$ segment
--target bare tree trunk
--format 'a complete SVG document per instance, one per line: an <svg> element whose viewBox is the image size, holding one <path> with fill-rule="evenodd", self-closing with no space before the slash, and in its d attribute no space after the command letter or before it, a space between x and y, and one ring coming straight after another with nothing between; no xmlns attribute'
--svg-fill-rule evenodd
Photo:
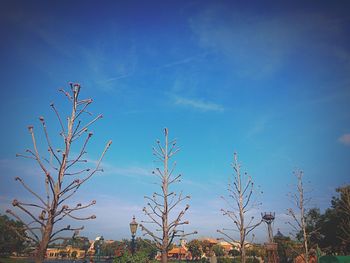
<svg viewBox="0 0 350 263"><path fill-rule="evenodd" d="M245 229L244 207L244 202L243 198L244 198L242 190L242 182L241 177L240 168L238 165L237 169L238 171L237 175L239 178L239 180L237 180L237 183L239 191L239 204L238 202L239 209L240 225L240 242L241 246L240 249L241 259L241 263L245 263L246 261L245 241L246 236Z"/></svg>
<svg viewBox="0 0 350 263"><path fill-rule="evenodd" d="M168 251L166 250L167 251L162 251L161 254L161 262L163 263L167 263L168 261Z"/></svg>
<svg viewBox="0 0 350 263"><path fill-rule="evenodd" d="M308 240L308 236L306 230L305 214L304 199L304 191L302 183L302 179L300 175L298 190L299 188L300 200L301 224L303 235L304 246L305 256L305 262L308 263L309 261L309 257Z"/></svg>
<svg viewBox="0 0 350 263"><path fill-rule="evenodd" d="M244 244L241 248L241 253L240 251L241 255L241 263L245 263L246 261L246 252Z"/></svg>
<svg viewBox="0 0 350 263"><path fill-rule="evenodd" d="M291 197L295 203L296 206L299 211L300 215L300 218L294 210L290 208L288 209L288 213L294 220L294 224L290 222L287 223L297 232L302 232L303 242L304 254L303 256L305 263L309 262L308 234L306 228L306 218L305 205L307 201L305 198L304 193L304 189L302 177L303 177L303 172L301 171L297 171L299 172L294 172L297 178L297 193L295 194L291 194Z"/></svg>
<svg viewBox="0 0 350 263"><path fill-rule="evenodd" d="M36 263L40 263L44 261L46 254L47 249L49 244L51 235L53 230L53 223L50 219L45 227L44 233L38 247L36 259Z"/></svg>
<svg viewBox="0 0 350 263"><path fill-rule="evenodd" d="M164 198L163 199L164 209L162 215L163 239L162 242L162 248L161 257L162 263L167 263L168 259L169 236L168 221L168 217L169 213L168 208L168 162L169 158L168 151L168 131L166 128L165 133L165 140L164 153L165 151L163 166L164 167L163 174L164 175L162 185L162 190Z"/></svg>

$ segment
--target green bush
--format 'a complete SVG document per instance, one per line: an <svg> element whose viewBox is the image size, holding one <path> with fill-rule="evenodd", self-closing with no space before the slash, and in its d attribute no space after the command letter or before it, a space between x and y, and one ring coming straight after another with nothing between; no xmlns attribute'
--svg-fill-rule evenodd
<svg viewBox="0 0 350 263"><path fill-rule="evenodd" d="M233 258L225 257L217 257L217 263L233 263L234 261L234 259Z"/></svg>
<svg viewBox="0 0 350 263"><path fill-rule="evenodd" d="M132 254L128 252L126 252L121 256L114 259L114 263L147 263L151 262L147 253L143 251L139 251L134 254L134 256L130 255Z"/></svg>
<svg viewBox="0 0 350 263"><path fill-rule="evenodd" d="M241 262L240 257L231 258L227 257L218 257L217 259L217 263L239 263ZM246 258L246 263L259 263L259 260L256 258Z"/></svg>
<svg viewBox="0 0 350 263"><path fill-rule="evenodd" d="M259 263L260 261L256 258L247 258L246 262L249 263Z"/></svg>

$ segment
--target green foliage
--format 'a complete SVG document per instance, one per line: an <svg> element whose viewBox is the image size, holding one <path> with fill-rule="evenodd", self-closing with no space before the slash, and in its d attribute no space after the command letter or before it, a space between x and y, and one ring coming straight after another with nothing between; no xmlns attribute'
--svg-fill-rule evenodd
<svg viewBox="0 0 350 263"><path fill-rule="evenodd" d="M309 234L309 240L311 247L319 246L324 253L331 255L333 254L344 255L350 254L350 212L346 209L350 209L350 185L335 189L340 195L332 198L332 206L326 210L322 215L319 209L315 208L309 210L306 216L307 230ZM301 233L297 233L297 238L300 238Z"/></svg>
<svg viewBox="0 0 350 263"><path fill-rule="evenodd" d="M332 203L333 208L335 209L340 222L337 233L338 235L337 237L341 244L339 246L339 253L346 255L350 255L350 185L345 186L337 188L336 190L340 197L333 198Z"/></svg>
<svg viewBox="0 0 350 263"><path fill-rule="evenodd" d="M122 256L118 257L117 256L114 260L114 263L146 263L150 262L149 256L143 251L138 251L132 256L130 252L126 251L124 252Z"/></svg>
<svg viewBox="0 0 350 263"><path fill-rule="evenodd" d="M25 245L24 240L19 237L16 233L14 229L19 232L22 236L26 236L23 228L23 224L21 222L12 220L8 217L5 215L1 215L0 218L0 255L9 255L13 253L14 252L19 253L23 251L25 247Z"/></svg>
<svg viewBox="0 0 350 263"><path fill-rule="evenodd" d="M125 240L127 239L120 241L115 241L111 243L107 244L108 243L104 243L101 248L101 255L106 256L115 256L119 260L127 260L128 256L132 257L130 256L131 251L131 240ZM136 260L138 258L143 258L144 255L148 260L153 260L155 257L157 253L154 242L151 241L147 239L137 238L135 241L135 255L136 259L133 260Z"/></svg>
<svg viewBox="0 0 350 263"><path fill-rule="evenodd" d="M218 257L217 259L217 263L239 263L241 262L240 257L233 258L227 257ZM247 257L246 259L246 263L260 263L260 261L256 258L251 257Z"/></svg>
<svg viewBox="0 0 350 263"><path fill-rule="evenodd" d="M206 256L210 256L210 252L211 246L210 242L207 240L202 240L204 241L200 241L200 243L202 248L203 254L204 252Z"/></svg>
<svg viewBox="0 0 350 263"><path fill-rule="evenodd" d="M200 259L202 254L202 250L201 243L199 240L195 239L188 242L187 246L189 251L194 259Z"/></svg>
<svg viewBox="0 0 350 263"><path fill-rule="evenodd" d="M274 240L276 244L277 242L277 251L280 262L288 262L293 258L294 258L299 254L301 253L300 248L295 247L299 244L296 242L291 240L290 237L282 236L276 237L275 235Z"/></svg>
<svg viewBox="0 0 350 263"><path fill-rule="evenodd" d="M320 209L316 208L309 209L306 215L306 231L308 234L308 241L311 247L319 243L322 237L317 229L319 228L319 225L321 217ZM303 241L303 234L301 230L296 236L299 241Z"/></svg>
<svg viewBox="0 0 350 263"><path fill-rule="evenodd" d="M149 259L154 259L157 253L157 251L155 243L153 241L146 239L137 238L136 241L136 251L141 252L146 254Z"/></svg>
<svg viewBox="0 0 350 263"><path fill-rule="evenodd" d="M108 243L103 243L101 246L100 251L101 255L111 257L109 256L114 256L116 253L116 251L120 242L114 241L116 242Z"/></svg>
<svg viewBox="0 0 350 263"><path fill-rule="evenodd" d="M339 263L346 263L350 262L350 256L322 256L321 258L320 256L319 262L322 263L334 263L332 262Z"/></svg>
<svg viewBox="0 0 350 263"><path fill-rule="evenodd" d="M233 258L225 257L218 257L217 259L217 263L233 263L234 261L234 259Z"/></svg>
<svg viewBox="0 0 350 263"><path fill-rule="evenodd" d="M247 258L246 261L246 263L260 263L260 261L256 258Z"/></svg>
<svg viewBox="0 0 350 263"><path fill-rule="evenodd" d="M240 252L238 250L234 249L233 249L229 251L229 255L231 256L235 256L233 257L238 256L240 255Z"/></svg>
<svg viewBox="0 0 350 263"><path fill-rule="evenodd" d="M219 256L224 256L225 252L224 254L224 249L221 245L217 244L213 246L212 249L214 252L216 256L221 257Z"/></svg>

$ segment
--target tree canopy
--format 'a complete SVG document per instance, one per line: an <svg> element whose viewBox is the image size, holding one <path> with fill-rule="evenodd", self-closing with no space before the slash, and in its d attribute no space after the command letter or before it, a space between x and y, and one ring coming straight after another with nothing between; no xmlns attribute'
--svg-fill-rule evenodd
<svg viewBox="0 0 350 263"><path fill-rule="evenodd" d="M318 208L313 208L308 211L306 218L307 230L309 234L309 241L312 248L318 246L325 254L333 254L346 255L350 253L350 184L336 189L338 196L334 196L332 199L330 208L326 209L322 214ZM298 233L296 238L300 238L300 233Z"/></svg>
<svg viewBox="0 0 350 263"><path fill-rule="evenodd" d="M13 253L14 252L19 253L23 251L25 247L25 243L24 240L15 232L19 232L22 235L26 235L24 230L23 225L20 221L11 220L9 217L5 215L1 215L0 218L0 255L9 255Z"/></svg>

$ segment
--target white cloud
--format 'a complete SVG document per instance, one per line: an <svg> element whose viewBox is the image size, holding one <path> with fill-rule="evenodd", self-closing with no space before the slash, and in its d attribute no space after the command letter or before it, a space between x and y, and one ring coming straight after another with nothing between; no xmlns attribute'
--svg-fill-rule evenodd
<svg viewBox="0 0 350 263"><path fill-rule="evenodd" d="M203 111L216 111L220 112L224 111L224 107L221 105L206 101L204 101L196 99L190 99L182 97L177 97L179 96L175 97L175 104L178 105L186 106L191 107L198 110Z"/></svg>
<svg viewBox="0 0 350 263"><path fill-rule="evenodd" d="M343 144L349 146L350 146L350 133L346 133L348 134L344 134L338 138L338 141Z"/></svg>

